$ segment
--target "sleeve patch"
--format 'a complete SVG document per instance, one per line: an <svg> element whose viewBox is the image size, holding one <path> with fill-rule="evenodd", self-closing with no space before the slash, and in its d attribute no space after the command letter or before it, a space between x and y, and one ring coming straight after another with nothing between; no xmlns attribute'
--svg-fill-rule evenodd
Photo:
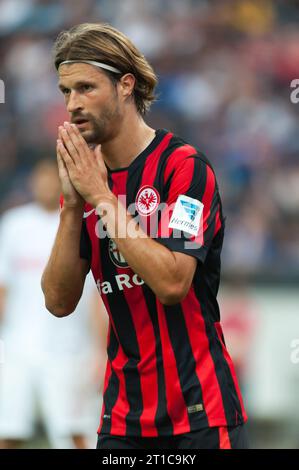
<svg viewBox="0 0 299 470"><path fill-rule="evenodd" d="M197 199L191 198L185 195L179 195L174 208L169 224L169 228L176 229L183 231L191 235L197 236L199 231L201 221L203 212L204 204Z"/></svg>

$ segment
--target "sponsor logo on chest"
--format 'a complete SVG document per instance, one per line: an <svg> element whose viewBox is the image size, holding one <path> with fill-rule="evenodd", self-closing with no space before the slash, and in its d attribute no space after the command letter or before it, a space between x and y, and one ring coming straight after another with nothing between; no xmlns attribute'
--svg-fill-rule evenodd
<svg viewBox="0 0 299 470"><path fill-rule="evenodd" d="M101 281L99 278L96 283L96 284L100 294L111 294L118 291L118 292L123 291L126 289L131 289L137 286L141 286L145 282L135 273L125 274L120 274L113 276L111 281Z"/></svg>

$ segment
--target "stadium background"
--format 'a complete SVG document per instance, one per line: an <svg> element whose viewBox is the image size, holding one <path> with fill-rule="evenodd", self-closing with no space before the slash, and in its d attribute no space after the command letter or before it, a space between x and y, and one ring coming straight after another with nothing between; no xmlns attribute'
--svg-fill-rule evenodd
<svg viewBox="0 0 299 470"><path fill-rule="evenodd" d="M0 105L0 212L30 200L28 177L35 162L43 156L55 156L56 128L66 117L63 100L57 88L57 77L51 61L51 46L58 32L77 23L107 21L127 34L150 60L159 76L158 98L147 120L154 126L171 129L203 150L216 168L227 221L227 227L222 259L223 278L220 295L225 335L239 372L248 413L251 444L255 447L298 447L299 443L299 362L296 347L299 343L298 289L299 267L299 105L291 103L291 81L299 77L299 1L237 0L87 0L83 2L67 0L0 0L0 78L5 82L5 103Z"/></svg>

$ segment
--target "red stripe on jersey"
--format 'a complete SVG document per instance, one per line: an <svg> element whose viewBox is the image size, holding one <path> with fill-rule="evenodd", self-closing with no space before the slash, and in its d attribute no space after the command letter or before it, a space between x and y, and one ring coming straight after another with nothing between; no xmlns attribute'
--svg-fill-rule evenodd
<svg viewBox="0 0 299 470"><path fill-rule="evenodd" d="M222 328L220 322L214 322L215 326L219 340L221 344L224 357L229 367L233 380L235 389L240 403L242 414L243 417L246 422L247 418L247 417L244 406L243 401L240 390L234 366L231 358L223 342L223 335ZM236 417L236 424L238 424L238 417Z"/></svg>
<svg viewBox="0 0 299 470"><path fill-rule="evenodd" d="M158 433L155 427L155 417L158 406L158 382L156 356L156 343L154 330L150 316L141 286L134 286L134 291L129 288L123 290L123 294L127 302L135 328L141 360L137 367L140 376L140 380L143 404L143 411L140 417L141 432L142 436L157 436ZM112 174L113 186L113 192L116 196L126 194L127 172ZM135 274L129 266L128 268L117 268L118 274L126 274L131 277ZM131 305L138 305L138 312L131 309Z"/></svg>
<svg viewBox="0 0 299 470"><path fill-rule="evenodd" d="M231 445L228 431L227 427L219 427L219 449L231 449Z"/></svg>
<svg viewBox="0 0 299 470"><path fill-rule="evenodd" d="M111 434L121 435L126 436L126 417L130 410L130 408L126 392L126 387L125 378L123 370L128 360L121 347L120 346L116 357L112 363L112 368L119 380L119 393L115 404L112 410L111 415Z"/></svg>
<svg viewBox="0 0 299 470"><path fill-rule="evenodd" d="M194 155L198 153L196 149L190 145L186 144L174 150L169 159L166 166L164 176L164 183L165 185L167 181L173 170L175 170L182 160L192 155Z"/></svg>
<svg viewBox="0 0 299 470"><path fill-rule="evenodd" d="M209 340L206 331L204 319L202 315L201 306L196 296L192 285L189 292L181 304L186 326L188 333L191 347L196 364L196 372L202 388L203 403L209 424L209 426L216 426L220 423L226 423L225 413L220 386L218 382L214 363L209 348Z"/></svg>
<svg viewBox="0 0 299 470"><path fill-rule="evenodd" d="M163 362L166 365L164 369L165 375L165 391L167 402L167 411L173 425L173 434L178 434L188 432L190 432L190 424L186 405L181 388L176 362L175 356L170 339L163 305L157 300L156 300L160 332Z"/></svg>

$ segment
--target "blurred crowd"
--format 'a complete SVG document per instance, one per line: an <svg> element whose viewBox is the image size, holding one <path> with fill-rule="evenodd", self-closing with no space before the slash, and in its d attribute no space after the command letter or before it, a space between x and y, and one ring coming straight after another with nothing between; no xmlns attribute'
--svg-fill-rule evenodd
<svg viewBox="0 0 299 470"><path fill-rule="evenodd" d="M59 32L81 22L109 22L129 36L149 59L159 76L158 97L147 120L154 126L168 128L199 147L206 154L216 169L227 221L227 232L223 253L223 269L226 274L241 274L290 280L299 275L299 138L299 105L291 102L291 81L299 77L299 5L298 1L270 0L131 0L0 0L0 78L5 82L5 104L0 104L0 131L1 147L0 170L0 212L31 199L27 178L33 165L42 157L55 156L57 127L67 117L62 96L58 90L56 73L52 63L51 49L53 41Z"/></svg>

